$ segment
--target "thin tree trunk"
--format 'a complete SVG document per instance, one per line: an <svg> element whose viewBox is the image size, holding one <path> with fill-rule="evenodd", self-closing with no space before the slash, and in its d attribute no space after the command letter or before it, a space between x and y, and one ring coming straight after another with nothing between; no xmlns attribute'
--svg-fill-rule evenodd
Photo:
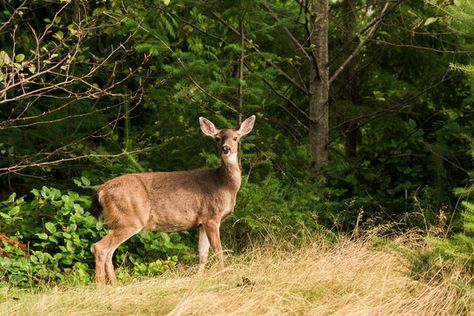
<svg viewBox="0 0 474 316"><path fill-rule="evenodd" d="M239 78L238 97L239 101L238 110L238 125L242 124L243 101L243 91L244 69L245 49L245 45L244 24L242 16L239 22L240 39L241 51L239 61L239 72L238 74ZM241 150L241 146L239 142L238 146L239 156L238 154L239 160L239 166L241 169L241 156L240 152Z"/></svg>
<svg viewBox="0 0 474 316"><path fill-rule="evenodd" d="M348 108L356 106L357 98L355 69L354 68L354 63L350 62L346 67L345 73L343 73L344 87L342 92L347 102L344 102L346 108L344 120L346 120L343 126L343 132L345 140L345 154L347 159L355 158L357 154L357 146L359 131L358 122L351 119L347 113L352 113ZM344 0L343 4L345 13L343 22L346 35L346 40L351 43L348 46L348 50L352 52L355 48L354 42L354 30L356 22L356 17L353 0Z"/></svg>
<svg viewBox="0 0 474 316"><path fill-rule="evenodd" d="M243 22L243 18L241 18L239 23L240 39L241 50L239 62L239 81L238 96L239 100L238 113L238 124L240 125L242 121L243 101L243 81L244 77L243 72L244 67L245 49L244 51L245 45L244 29Z"/></svg>
<svg viewBox="0 0 474 316"><path fill-rule="evenodd" d="M328 159L328 135L329 131L328 124L328 105L329 86L328 51L328 0L312 0L311 5L311 22L312 24L310 38L310 42L312 46L313 62L311 63L309 83L310 85L310 95L309 108L310 118L309 139L313 162L312 171L313 175L318 175Z"/></svg>

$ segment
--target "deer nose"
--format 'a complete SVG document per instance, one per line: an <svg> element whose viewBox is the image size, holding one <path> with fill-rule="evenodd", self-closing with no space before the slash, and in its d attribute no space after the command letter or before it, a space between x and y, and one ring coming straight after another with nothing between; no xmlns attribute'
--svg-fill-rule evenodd
<svg viewBox="0 0 474 316"><path fill-rule="evenodd" d="M225 145L223 145L222 148L222 153L227 154L231 151L231 148L229 146Z"/></svg>

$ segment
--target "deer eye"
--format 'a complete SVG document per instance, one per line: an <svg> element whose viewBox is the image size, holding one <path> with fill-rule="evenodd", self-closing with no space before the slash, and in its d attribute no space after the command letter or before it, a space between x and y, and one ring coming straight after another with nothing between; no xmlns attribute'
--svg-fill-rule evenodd
<svg viewBox="0 0 474 316"><path fill-rule="evenodd" d="M221 137L217 137L219 136L215 137L216 142L220 142L221 141Z"/></svg>
<svg viewBox="0 0 474 316"><path fill-rule="evenodd" d="M237 141L238 139L239 138L235 137L234 136L233 141Z"/></svg>

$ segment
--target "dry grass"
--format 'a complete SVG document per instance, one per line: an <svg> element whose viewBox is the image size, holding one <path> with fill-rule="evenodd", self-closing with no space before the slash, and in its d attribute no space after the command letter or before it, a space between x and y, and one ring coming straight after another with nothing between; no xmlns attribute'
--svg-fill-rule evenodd
<svg viewBox="0 0 474 316"><path fill-rule="evenodd" d="M92 285L88 286L53 289L40 293L11 294L11 290L4 289L0 296L0 315L182 315L260 315L265 314L278 315L282 314L313 315L462 315L472 313L469 307L473 294L471 290L461 290L456 284L463 280L453 271L434 281L416 281L409 277L409 263L398 253L387 250L375 250L369 242L344 240L334 244L328 244L321 241L314 241L303 247L293 247L257 246L246 254L229 256L227 270L219 274L213 266L204 276L195 276L193 268L167 273L159 277L133 281L121 287L96 289Z"/></svg>

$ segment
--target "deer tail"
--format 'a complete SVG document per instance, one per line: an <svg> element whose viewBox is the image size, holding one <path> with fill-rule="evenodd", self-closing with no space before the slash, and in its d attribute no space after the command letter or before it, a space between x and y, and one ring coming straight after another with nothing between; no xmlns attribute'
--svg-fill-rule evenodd
<svg viewBox="0 0 474 316"><path fill-rule="evenodd" d="M97 219L101 217L103 210L103 208L99 200L98 193L96 192L95 191L92 195L92 203L90 211L91 214L97 218Z"/></svg>

